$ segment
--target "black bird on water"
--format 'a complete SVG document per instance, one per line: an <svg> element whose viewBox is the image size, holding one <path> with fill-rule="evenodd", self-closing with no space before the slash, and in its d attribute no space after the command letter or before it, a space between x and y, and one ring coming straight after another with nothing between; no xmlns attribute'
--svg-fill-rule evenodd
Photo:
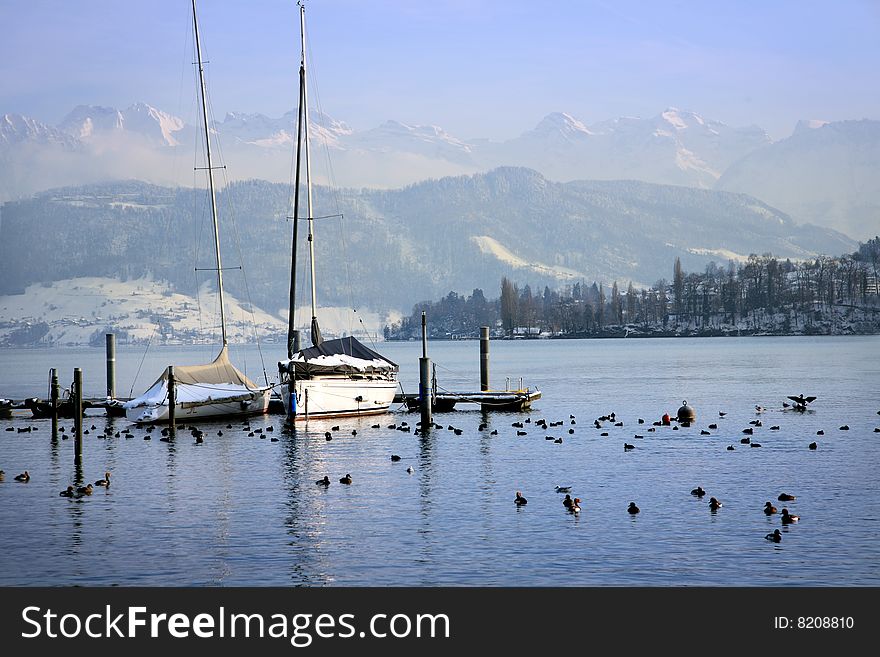
<svg viewBox="0 0 880 657"><path fill-rule="evenodd" d="M691 495L693 495L699 497L703 497L706 493L706 491L699 486L691 491Z"/></svg>
<svg viewBox="0 0 880 657"><path fill-rule="evenodd" d="M773 531L775 532L770 533L765 536L766 539L777 543L781 542L782 538L779 528Z"/></svg>
<svg viewBox="0 0 880 657"><path fill-rule="evenodd" d="M326 486L324 487L329 486L331 482L330 481L329 476L325 475L323 479L318 480L315 482L317 485Z"/></svg>
<svg viewBox="0 0 880 657"><path fill-rule="evenodd" d="M516 497L514 501L517 506L522 506L526 504L527 504L527 498L523 497L520 491L516 491Z"/></svg>
<svg viewBox="0 0 880 657"><path fill-rule="evenodd" d="M346 474L344 477L340 478L340 483L349 485L352 484L352 478L350 474Z"/></svg>
<svg viewBox="0 0 880 657"><path fill-rule="evenodd" d="M802 411L806 410L808 404L814 401L817 398L814 396L810 396L806 397L802 394L798 396L788 396L788 399L792 400L795 403L794 410Z"/></svg>
<svg viewBox="0 0 880 657"><path fill-rule="evenodd" d="M634 515L639 513L640 509L636 506L635 502L630 502L630 503L627 509L628 513L632 514Z"/></svg>
<svg viewBox="0 0 880 657"><path fill-rule="evenodd" d="M770 515L777 513L777 509L770 501L766 501L764 509L764 513L769 516Z"/></svg>

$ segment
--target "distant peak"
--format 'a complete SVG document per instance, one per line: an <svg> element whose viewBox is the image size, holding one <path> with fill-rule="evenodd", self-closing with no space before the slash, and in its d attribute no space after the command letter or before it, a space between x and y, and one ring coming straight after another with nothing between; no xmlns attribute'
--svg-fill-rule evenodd
<svg viewBox="0 0 880 657"><path fill-rule="evenodd" d="M540 134L546 134L556 132L560 132L567 135L589 135L593 134L583 123L569 114L564 112L554 112L545 116L538 124L532 132Z"/></svg>
<svg viewBox="0 0 880 657"><path fill-rule="evenodd" d="M821 128L824 126L829 124L829 121L817 119L802 119L797 122L793 134L796 134Z"/></svg>

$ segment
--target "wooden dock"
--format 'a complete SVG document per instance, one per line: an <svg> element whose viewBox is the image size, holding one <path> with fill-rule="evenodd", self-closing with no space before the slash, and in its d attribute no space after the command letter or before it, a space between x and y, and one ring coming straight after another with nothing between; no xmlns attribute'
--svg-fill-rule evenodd
<svg viewBox="0 0 880 657"><path fill-rule="evenodd" d="M446 412L454 410L456 404L466 403L479 405L482 411L519 411L528 409L533 401L541 397L540 390L526 390L471 392L467 393L439 392L433 395L432 412ZM393 402L405 404L410 411L419 410L420 396L416 393L397 393Z"/></svg>

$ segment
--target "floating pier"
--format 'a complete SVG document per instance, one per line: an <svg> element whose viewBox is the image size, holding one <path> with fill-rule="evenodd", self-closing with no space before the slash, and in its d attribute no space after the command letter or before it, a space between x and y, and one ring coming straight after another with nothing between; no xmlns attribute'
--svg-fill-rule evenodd
<svg viewBox="0 0 880 657"><path fill-rule="evenodd" d="M435 375L429 388L427 381L427 374L431 359L427 359L426 336L426 319L423 311L422 320L423 355L420 359L420 390L419 394L403 393L395 394L394 403L406 404L408 411L422 410L422 426L430 426L430 412L446 412L454 410L455 406L460 403L478 404L483 411L521 411L530 408L532 402L541 397L541 391L523 387L520 379L520 389L514 390L507 389L503 391L491 391L489 384L489 327L480 327L480 391L459 393L455 392L438 392Z"/></svg>

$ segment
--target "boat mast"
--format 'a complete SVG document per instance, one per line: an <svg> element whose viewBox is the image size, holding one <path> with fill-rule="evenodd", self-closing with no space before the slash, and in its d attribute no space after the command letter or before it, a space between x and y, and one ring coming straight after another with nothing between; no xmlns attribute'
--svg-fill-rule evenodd
<svg viewBox="0 0 880 657"><path fill-rule="evenodd" d="M318 326L316 311L316 295L313 210L311 178L310 146L306 74L306 59L305 10L304 2L299 1L300 13L301 41L301 86L302 118L304 125L303 134L305 149L307 201L308 235L311 281L311 323L312 343L316 346L320 345L322 340Z"/></svg>
<svg viewBox="0 0 880 657"><path fill-rule="evenodd" d="M196 0L192 0L195 42L199 75L202 111L205 134L205 139L207 166L211 205L217 277L223 348L227 348L227 338L220 248L218 219L211 152L206 97L206 89L200 44L198 25L196 14Z"/></svg>
<svg viewBox="0 0 880 657"><path fill-rule="evenodd" d="M293 217L293 229L291 253L291 271L289 295L289 308L287 350L288 359L292 359L294 354L298 349L296 337L296 281L297 257L300 184L303 120L303 94L305 79L304 63L301 63L299 75L300 82L298 103L297 136Z"/></svg>

